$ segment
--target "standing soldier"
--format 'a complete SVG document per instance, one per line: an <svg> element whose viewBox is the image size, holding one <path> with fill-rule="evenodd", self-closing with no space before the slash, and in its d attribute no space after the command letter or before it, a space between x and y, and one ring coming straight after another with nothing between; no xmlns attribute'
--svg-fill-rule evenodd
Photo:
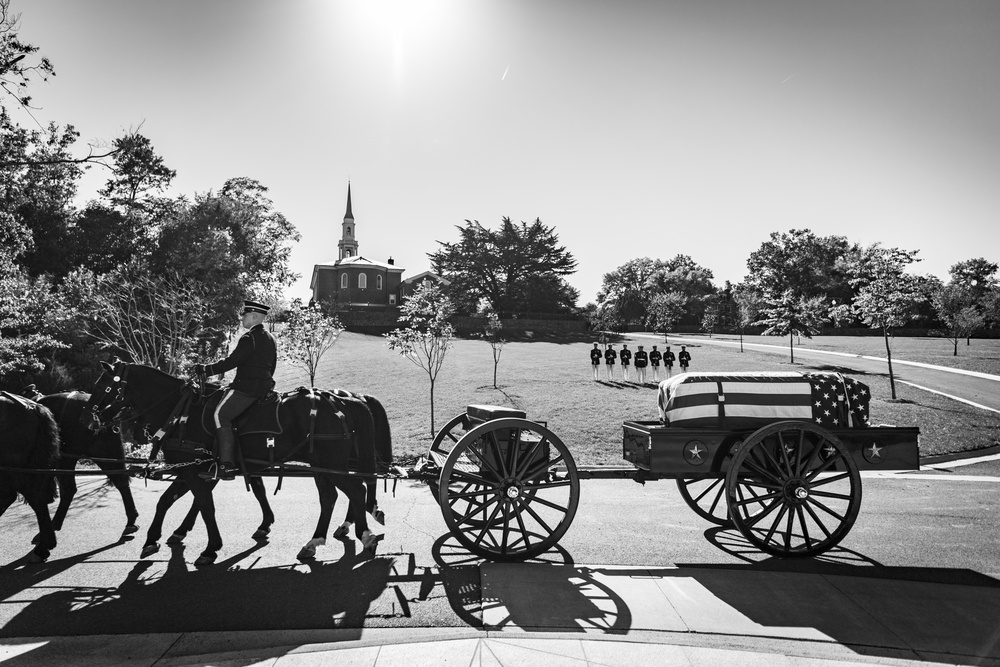
<svg viewBox="0 0 1000 667"><path fill-rule="evenodd" d="M648 357L647 353L643 350L643 346L639 345L634 357L637 380L638 383L644 385L645 383L647 361Z"/></svg>
<svg viewBox="0 0 1000 667"><path fill-rule="evenodd" d="M652 349L649 354L649 360L653 370L653 381L657 383L659 382L659 368L662 355L657 349L657 345L653 345Z"/></svg>
<svg viewBox="0 0 1000 667"><path fill-rule="evenodd" d="M590 356L594 381L599 381L599 369L603 354L599 348L599 344L595 341L593 348L590 352Z"/></svg>
<svg viewBox="0 0 1000 667"><path fill-rule="evenodd" d="M668 345L663 355L664 362L666 375L668 378L672 376L672 370L673 364L675 357L674 353L670 351L670 346Z"/></svg>
<svg viewBox="0 0 1000 667"><path fill-rule="evenodd" d="M690 354L686 350L686 346L682 346L682 349L678 356L678 360L680 365L681 371L687 373L689 364L691 358Z"/></svg>
<svg viewBox="0 0 1000 667"><path fill-rule="evenodd" d="M608 345L604 355L607 372L607 377L608 381L613 381L613 372L615 361L617 357L617 353L614 349L613 345Z"/></svg>
<svg viewBox="0 0 1000 667"><path fill-rule="evenodd" d="M621 352L618 354L621 361L623 381L628 382L630 381L629 372L629 367L632 356L632 352L627 348L627 344L623 344Z"/></svg>

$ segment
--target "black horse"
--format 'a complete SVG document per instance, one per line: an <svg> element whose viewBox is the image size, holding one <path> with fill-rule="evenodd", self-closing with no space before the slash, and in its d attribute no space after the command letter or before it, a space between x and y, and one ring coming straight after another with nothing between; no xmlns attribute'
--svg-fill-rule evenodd
<svg viewBox="0 0 1000 667"><path fill-rule="evenodd" d="M91 396L87 393L74 391L45 395L40 394L32 383L22 391L22 395L43 405L51 411L59 427L60 439L60 457L55 466L59 493L59 505L51 520L55 531L60 531L77 490L76 477L72 474L80 458L90 459L107 475L109 483L115 487L121 496L126 516L126 524L122 536L136 533L138 513L131 491L126 467L124 447L120 435L114 429L107 427L94 431L87 427L84 409Z"/></svg>
<svg viewBox="0 0 1000 667"><path fill-rule="evenodd" d="M44 562L56 545L56 537L47 505L54 500L56 487L51 474L41 474L35 471L51 468L59 458L59 431L54 417L49 409L39 404L5 392L0 392L0 460L0 516L4 513L20 493L36 515L39 529L34 548L29 556L30 562Z"/></svg>
<svg viewBox="0 0 1000 667"><path fill-rule="evenodd" d="M317 546L325 543L338 486L349 497L349 516L354 520L355 533L366 551L373 553L381 537L368 530L364 476L372 477L376 471L376 447L391 454L391 443L375 443L376 434L388 436L388 423L377 427L367 401L302 388L283 397L280 403L271 404L281 431L276 433L242 431L239 441L244 470L248 475L281 468L291 460L317 468L313 476L320 497L320 517L313 537L299 554L300 559L312 558ZM198 475L212 466L212 444L214 437L211 416L218 394L203 399L190 382L171 376L148 366L118 362L106 365L87 408L99 423L111 419L126 406L132 409L137 423L156 431L152 439L162 443L166 464L191 491L208 530L209 543L194 564L202 568L214 562L223 542L216 522L212 492L215 483ZM143 554L155 552L162 524L158 502L157 515L148 532Z"/></svg>

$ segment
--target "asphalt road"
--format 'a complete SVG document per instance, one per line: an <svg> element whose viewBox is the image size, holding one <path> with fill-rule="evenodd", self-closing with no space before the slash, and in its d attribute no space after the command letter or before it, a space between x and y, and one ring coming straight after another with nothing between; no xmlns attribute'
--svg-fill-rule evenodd
<svg viewBox="0 0 1000 667"><path fill-rule="evenodd" d="M272 501L278 519L269 541L257 544L250 537L259 520L256 503L240 482L223 484L215 499L225 543L215 567L198 571L192 565L206 538L200 524L183 547L166 547L149 559L138 558L144 531L164 482L133 482L142 528L135 538L118 539L125 518L117 493L94 478L87 478L48 563L32 566L23 561L35 530L33 514L19 503L0 519L0 637L280 629L403 627L476 627L481 624L480 559L472 558L450 537L429 487L418 481L404 481L379 500L389 516L378 556L359 557L357 542L330 540L307 565L298 562L295 555L311 534L318 511L315 489L308 479L288 479ZM738 570L812 572L995 586L1000 578L1000 510L999 479L975 476L979 465L890 478L864 478L862 511L853 529L840 546L820 558L801 561L772 559L757 552L736 532L709 526L683 503L674 483L668 480L641 485L627 480L583 480L579 511L567 535L543 560L565 564L718 567ZM168 518L168 529L181 520L179 505Z"/></svg>

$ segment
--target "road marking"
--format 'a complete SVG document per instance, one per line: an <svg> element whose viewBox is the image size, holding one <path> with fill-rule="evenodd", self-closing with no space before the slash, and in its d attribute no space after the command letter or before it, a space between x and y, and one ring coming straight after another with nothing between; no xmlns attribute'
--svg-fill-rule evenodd
<svg viewBox="0 0 1000 667"><path fill-rule="evenodd" d="M896 382L914 387L925 391L943 396L969 405L981 409L994 412L1000 414L1000 410L976 403L972 401L949 394L910 382L904 380L896 379Z"/></svg>
<svg viewBox="0 0 1000 667"><path fill-rule="evenodd" d="M987 482L1000 483L1000 477L990 476L958 475L924 475L917 473L898 473L878 471L861 471L860 476L870 478L901 479L929 481L952 481L975 482Z"/></svg>

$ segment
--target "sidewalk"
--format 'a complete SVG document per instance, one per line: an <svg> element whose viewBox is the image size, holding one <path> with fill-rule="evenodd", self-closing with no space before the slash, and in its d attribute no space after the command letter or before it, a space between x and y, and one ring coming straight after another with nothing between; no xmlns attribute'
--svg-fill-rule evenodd
<svg viewBox="0 0 1000 667"><path fill-rule="evenodd" d="M597 665L835 665L854 664L911 665L917 664L1000 665L1000 581L968 571L949 571L916 580L876 578L879 569L857 569L859 576L740 570L722 567L645 567L483 563L481 567L483 628L363 629L120 635L0 640L0 661L4 666L53 665L278 665L285 667L304 665L543 665L547 667Z"/></svg>

